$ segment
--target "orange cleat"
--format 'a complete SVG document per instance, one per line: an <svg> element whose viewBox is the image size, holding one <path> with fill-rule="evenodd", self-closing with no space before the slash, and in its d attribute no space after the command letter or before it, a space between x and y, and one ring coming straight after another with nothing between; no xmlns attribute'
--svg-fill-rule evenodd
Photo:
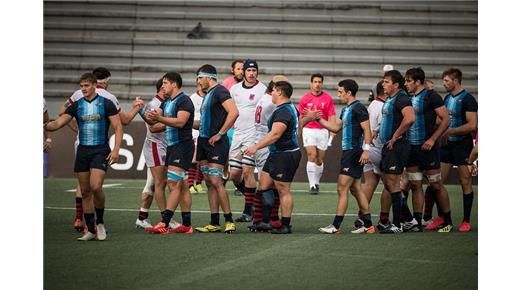
<svg viewBox="0 0 520 290"><path fill-rule="evenodd" d="M428 230L436 230L443 225L444 221L445 220L441 217L439 216L433 220L432 223L428 224L425 229Z"/></svg>
<svg viewBox="0 0 520 290"><path fill-rule="evenodd" d="M471 231L471 224L468 222L463 222L460 226L458 230L460 232L467 232Z"/></svg>
<svg viewBox="0 0 520 290"><path fill-rule="evenodd" d="M165 223L161 222L159 222L156 226L152 227L146 227L145 230L150 233L152 234L157 233L165 233L169 230L167 225Z"/></svg>

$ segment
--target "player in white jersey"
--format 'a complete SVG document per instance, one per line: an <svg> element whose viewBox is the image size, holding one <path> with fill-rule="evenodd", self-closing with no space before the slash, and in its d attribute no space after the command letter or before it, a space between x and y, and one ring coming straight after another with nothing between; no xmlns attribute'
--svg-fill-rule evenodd
<svg viewBox="0 0 520 290"><path fill-rule="evenodd" d="M158 207L161 212L161 218L166 206L165 190L166 182L166 174L167 170L165 166L166 150L167 146L165 134L165 125L161 123L153 123L144 118L145 112L159 108L164 101L166 96L162 85L162 78L156 82L156 94L152 100L138 112L146 123L147 132L143 147L143 153L147 167L147 182L141 195L141 206L138 217L136 221L136 227L141 228L151 227L153 226L148 219L148 213L153 199L154 193ZM181 225L173 220L169 223L171 228L175 228Z"/></svg>
<svg viewBox="0 0 520 290"><path fill-rule="evenodd" d="M107 91L111 74L109 70L103 67L97 67L92 72L96 77L97 81L96 88L96 93L103 97L112 101L119 113L119 115L122 125L128 125L137 114L143 105L142 101L138 100L134 101L132 110L128 112L122 112L121 107L117 99L114 95ZM76 217L74 223L74 227L78 232L84 230L82 219L83 211L81 191L79 185L77 185L76 192ZM59 116L65 113L65 110L74 102L83 97L81 90L76 90L59 109ZM74 146L75 153L80 140L77 137ZM78 132L77 128L73 124L71 127L73 131ZM72 124L73 122L68 123Z"/></svg>
<svg viewBox="0 0 520 290"><path fill-rule="evenodd" d="M190 169L188 171L188 183L189 189L191 194L200 193L203 191L202 184L203 175L198 164L196 160L196 153L197 141L199 134L199 129L192 129L192 134L195 146L195 150ZM194 121L200 121L200 110L205 94L201 90L199 85L197 85L197 91L190 96L190 98L194 106Z"/></svg>
<svg viewBox="0 0 520 290"><path fill-rule="evenodd" d="M236 84L231 88L230 93L231 97L235 102L239 112L239 116L235 123L235 128L232 142L229 154L230 176L237 189L242 192L245 198L245 205L242 215L234 221L241 222L247 222L251 221L253 200L256 190L256 181L254 175L255 161L253 156L246 156L242 154L244 150L254 145L256 131L255 126L255 112L258 103L266 91L266 86L258 81L258 65L255 60L247 59L244 63L243 67L244 73L244 80Z"/></svg>

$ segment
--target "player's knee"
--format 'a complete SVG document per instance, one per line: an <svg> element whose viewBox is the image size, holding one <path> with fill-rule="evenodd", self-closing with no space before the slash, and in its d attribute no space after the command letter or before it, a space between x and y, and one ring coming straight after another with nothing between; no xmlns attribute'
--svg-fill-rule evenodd
<svg viewBox="0 0 520 290"><path fill-rule="evenodd" d="M91 193L95 195L100 194L102 190L102 186L100 185L90 185L90 189Z"/></svg>

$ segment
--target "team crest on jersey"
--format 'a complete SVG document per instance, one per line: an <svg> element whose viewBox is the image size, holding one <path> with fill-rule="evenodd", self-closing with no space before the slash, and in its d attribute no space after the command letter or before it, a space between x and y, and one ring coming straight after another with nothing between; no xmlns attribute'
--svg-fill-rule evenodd
<svg viewBox="0 0 520 290"><path fill-rule="evenodd" d="M386 115L389 113L388 107L383 107L382 112L385 116Z"/></svg>
<svg viewBox="0 0 520 290"><path fill-rule="evenodd" d="M348 123L348 119L345 117L342 121L344 125L347 125Z"/></svg>
<svg viewBox="0 0 520 290"><path fill-rule="evenodd" d="M96 103L96 106L103 106L103 103Z"/></svg>
<svg viewBox="0 0 520 290"><path fill-rule="evenodd" d="M324 108L325 104L323 101L321 104L322 110Z"/></svg>
<svg viewBox="0 0 520 290"><path fill-rule="evenodd" d="M250 94L249 96L249 100L252 101L254 100L255 96L255 94Z"/></svg>

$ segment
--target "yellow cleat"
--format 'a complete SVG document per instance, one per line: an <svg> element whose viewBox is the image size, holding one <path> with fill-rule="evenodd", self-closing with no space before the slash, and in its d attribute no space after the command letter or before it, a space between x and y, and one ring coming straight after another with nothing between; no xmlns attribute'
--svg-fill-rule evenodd
<svg viewBox="0 0 520 290"><path fill-rule="evenodd" d="M195 185L195 189L198 193L202 193L203 191L203 189L202 184L197 184Z"/></svg>
<svg viewBox="0 0 520 290"><path fill-rule="evenodd" d="M195 230L201 233L206 233L221 232L222 228L221 226L215 226L210 224L203 227L196 227Z"/></svg>
<svg viewBox="0 0 520 290"><path fill-rule="evenodd" d="M198 192L194 186L190 186L189 191L191 194L197 194Z"/></svg>
<svg viewBox="0 0 520 290"><path fill-rule="evenodd" d="M452 231L453 227L454 226L449 224L447 225L442 227L436 232L443 233L447 233Z"/></svg>
<svg viewBox="0 0 520 290"><path fill-rule="evenodd" d="M236 230L235 224L232 222L226 222L225 227L225 228L224 232L229 234L230 233L235 232Z"/></svg>

